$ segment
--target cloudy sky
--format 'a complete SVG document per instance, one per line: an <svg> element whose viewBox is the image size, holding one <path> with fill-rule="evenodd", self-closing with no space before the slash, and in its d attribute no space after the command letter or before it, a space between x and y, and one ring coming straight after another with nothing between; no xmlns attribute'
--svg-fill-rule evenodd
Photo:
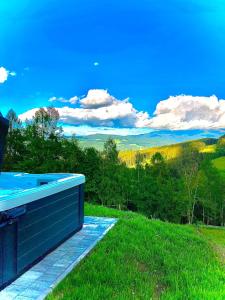
<svg viewBox="0 0 225 300"><path fill-rule="evenodd" d="M47 1L12 0L0 2L0 109L4 114L12 106L23 119L30 118L38 107L52 105L58 108L66 132L95 132L100 130L110 132L115 128L115 132L136 134L157 128L170 129L225 128L225 45L225 5L223 0L176 0L158 1L150 0L109 1L97 0L55 0Z"/></svg>

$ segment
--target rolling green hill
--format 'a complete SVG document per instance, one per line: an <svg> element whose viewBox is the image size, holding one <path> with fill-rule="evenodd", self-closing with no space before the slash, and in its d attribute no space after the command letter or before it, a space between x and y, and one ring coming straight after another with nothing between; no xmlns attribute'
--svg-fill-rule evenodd
<svg viewBox="0 0 225 300"><path fill-rule="evenodd" d="M199 150L200 152L207 153L211 153L215 152L217 139L212 139L206 138L204 139L196 140L187 142L174 144L166 146L148 148L141 150L128 150L120 151L119 156L121 160L125 162L128 166L134 166L136 154L139 153L143 155L144 159L144 163L150 163L152 155L157 152L159 152L163 155L166 160L176 158L180 154L182 150L185 145L189 144L193 146Z"/></svg>
<svg viewBox="0 0 225 300"><path fill-rule="evenodd" d="M225 240L225 230L209 227L198 227L183 225L177 225L149 219L136 213L124 212L86 204L85 215L117 217L119 221L115 226L96 247L89 256L80 263L56 288L46 300L77 300L87 299L94 300L110 299L121 300L138 299L187 300L225 300L225 271L220 258L224 252Z"/></svg>

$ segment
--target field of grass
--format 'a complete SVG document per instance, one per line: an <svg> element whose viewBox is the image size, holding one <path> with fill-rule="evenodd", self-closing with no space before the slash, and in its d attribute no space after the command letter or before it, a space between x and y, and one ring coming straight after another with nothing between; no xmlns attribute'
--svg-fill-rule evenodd
<svg viewBox="0 0 225 300"><path fill-rule="evenodd" d="M85 215L118 217L119 221L107 235L96 247L89 256L80 263L56 288L46 300L57 300L61 299L70 300L82 299L89 300L115 299L122 300L136 299L195 300L225 300L225 271L212 246L213 241L209 239L210 233L203 228L202 232L196 227L166 223L156 220L150 220L138 214L127 212L123 212L93 205L86 205ZM223 244L225 240L224 232L221 228L218 241Z"/></svg>

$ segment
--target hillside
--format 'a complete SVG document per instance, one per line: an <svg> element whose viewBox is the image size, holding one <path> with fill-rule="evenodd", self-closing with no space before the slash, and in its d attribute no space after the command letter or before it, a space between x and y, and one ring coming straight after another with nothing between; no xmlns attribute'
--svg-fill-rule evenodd
<svg viewBox="0 0 225 300"><path fill-rule="evenodd" d="M105 299L119 299L123 300L136 299L160 299L181 300L185 299L194 300L225 300L225 288L224 284L225 274L222 264L218 258L219 252L214 251L217 245L225 245L224 229L220 229L219 234L217 229L206 227L202 228L166 223L156 220L150 220L138 214L119 211L91 205L86 205L85 211L86 215L118 217L119 221L116 225L98 245L88 257L80 263L78 267L64 279L46 300L63 299L67 300L86 299L98 300ZM217 230L217 239L213 238L213 230Z"/></svg>
<svg viewBox="0 0 225 300"><path fill-rule="evenodd" d="M143 155L144 159L144 163L150 163L151 158L154 153L159 152L167 159L171 159L176 158L180 154L182 150L185 145L189 144L193 146L199 150L201 152L208 153L212 153L215 151L215 147L217 140L218 139L204 138L206 139L195 140L187 142L179 143L166 146L148 148L141 150L128 150L120 151L119 155L120 159L130 166L134 166L135 162L135 158L137 153L141 153Z"/></svg>

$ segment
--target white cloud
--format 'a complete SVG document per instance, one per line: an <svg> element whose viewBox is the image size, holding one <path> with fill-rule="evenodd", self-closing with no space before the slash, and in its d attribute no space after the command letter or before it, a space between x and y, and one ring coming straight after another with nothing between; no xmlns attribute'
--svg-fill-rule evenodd
<svg viewBox="0 0 225 300"><path fill-rule="evenodd" d="M35 108L30 110L29 110L24 113L20 115L19 116L19 117L21 120L22 121L30 120L34 117L35 113L39 110L39 108Z"/></svg>
<svg viewBox="0 0 225 300"><path fill-rule="evenodd" d="M180 130L195 129L214 129L225 128L225 100L219 99L215 96L207 97L200 97L188 95L178 95L180 96L170 97L166 100L160 101L157 106L154 114L155 116L149 120L148 127L162 129Z"/></svg>
<svg viewBox="0 0 225 300"><path fill-rule="evenodd" d="M99 62L94 62L93 65L95 66L99 66Z"/></svg>
<svg viewBox="0 0 225 300"><path fill-rule="evenodd" d="M58 97L52 96L54 97L49 98L49 102L58 102L65 103L76 104L79 98L76 96L69 98L71 99L66 99L62 97L56 98Z"/></svg>
<svg viewBox="0 0 225 300"><path fill-rule="evenodd" d="M54 96L49 98L49 102L53 102L58 100L58 98Z"/></svg>
<svg viewBox="0 0 225 300"><path fill-rule="evenodd" d="M136 111L131 103L126 101L118 101L107 107L91 108L74 108L66 107L58 108L59 113L61 121L66 124L70 124L77 125L83 124L97 126L105 126L128 127L140 127L140 123L142 124L144 121L144 115Z"/></svg>
<svg viewBox="0 0 225 300"><path fill-rule="evenodd" d="M119 100L112 96L105 90L90 90L85 98L80 100L81 107L75 108L66 106L58 108L57 109L59 112L61 122L65 124L74 125L78 126L79 125L102 126L111 127L145 127L148 122L149 117L147 112L140 112L135 109L129 99ZM21 120L30 119L35 113L36 109L31 110L20 115ZM54 101L68 102L68 100L61 98L52 97L48 100L52 102ZM70 101L71 104L71 98Z"/></svg>
<svg viewBox="0 0 225 300"><path fill-rule="evenodd" d="M6 80L7 82L8 76L16 76L16 72L12 71L8 71L6 68L2 67L0 67L0 84L4 83Z"/></svg>
<svg viewBox="0 0 225 300"><path fill-rule="evenodd" d="M11 71L10 73L9 71L9 75L13 76L13 77L17 75L15 71Z"/></svg>
<svg viewBox="0 0 225 300"><path fill-rule="evenodd" d="M112 105L112 104L117 102L118 100L109 94L107 90L99 89L92 89L90 90L89 90L87 95L86 97L81 99L80 102L81 106L85 108L96 108L108 106Z"/></svg>
<svg viewBox="0 0 225 300"><path fill-rule="evenodd" d="M72 97L69 99L69 101L71 104L76 104L79 98L76 96Z"/></svg>
<svg viewBox="0 0 225 300"><path fill-rule="evenodd" d="M8 78L9 73L4 67L0 67L0 83L4 83Z"/></svg>

